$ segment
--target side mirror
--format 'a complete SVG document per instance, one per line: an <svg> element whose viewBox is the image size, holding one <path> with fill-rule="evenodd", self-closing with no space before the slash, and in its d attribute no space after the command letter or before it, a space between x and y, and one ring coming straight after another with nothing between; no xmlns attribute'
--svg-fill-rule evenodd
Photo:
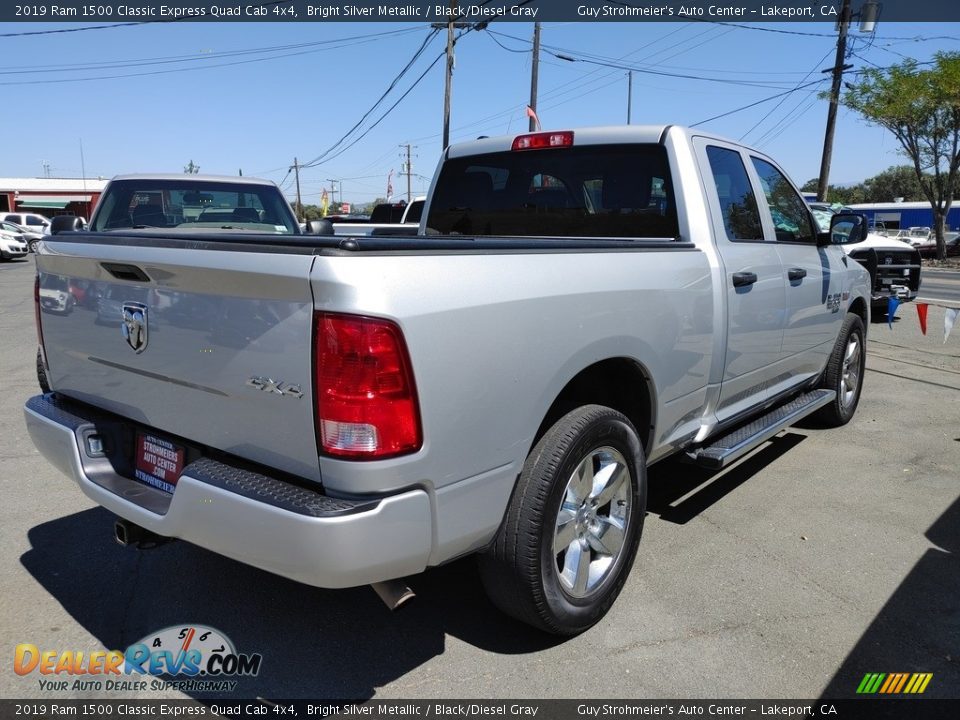
<svg viewBox="0 0 960 720"><path fill-rule="evenodd" d="M868 222L865 215L853 213L840 213L832 216L829 233L821 233L818 237L818 246L831 244L843 245L860 243L867 238L868 230Z"/></svg>
<svg viewBox="0 0 960 720"><path fill-rule="evenodd" d="M86 225L82 218L71 215L61 215L53 217L50 227L50 234L55 235L61 232L84 230Z"/></svg>
<svg viewBox="0 0 960 720"><path fill-rule="evenodd" d="M326 219L322 219L320 220L312 220L307 223L307 234L316 235L334 235L334 230L332 222Z"/></svg>

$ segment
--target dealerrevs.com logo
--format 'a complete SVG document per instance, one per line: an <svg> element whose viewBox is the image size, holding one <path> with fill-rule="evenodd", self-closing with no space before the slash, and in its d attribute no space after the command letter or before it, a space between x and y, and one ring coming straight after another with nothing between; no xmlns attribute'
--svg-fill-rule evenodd
<svg viewBox="0 0 960 720"><path fill-rule="evenodd" d="M183 625L168 627L146 636L123 651L106 651L42 650L34 644L24 643L15 646L14 669L19 676L39 674L40 689L47 691L140 691L148 689L170 689L209 691L233 691L237 684L235 677L256 676L260 670L262 655L258 653L238 653L232 641L223 633L213 628L200 625ZM172 676L173 680L159 679Z"/></svg>

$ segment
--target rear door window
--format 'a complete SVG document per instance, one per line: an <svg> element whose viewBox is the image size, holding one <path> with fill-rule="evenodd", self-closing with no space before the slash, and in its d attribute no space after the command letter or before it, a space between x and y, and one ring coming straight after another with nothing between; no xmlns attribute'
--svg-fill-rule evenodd
<svg viewBox="0 0 960 720"><path fill-rule="evenodd" d="M716 146L708 146L706 150L727 236L730 241L762 240L763 236L756 198L740 153L732 149Z"/></svg>

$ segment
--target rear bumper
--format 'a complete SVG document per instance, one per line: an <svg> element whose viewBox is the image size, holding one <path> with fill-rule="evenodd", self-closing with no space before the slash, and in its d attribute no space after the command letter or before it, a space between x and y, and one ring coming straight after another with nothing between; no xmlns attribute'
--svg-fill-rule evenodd
<svg viewBox="0 0 960 720"><path fill-rule="evenodd" d="M416 489L383 498L340 499L272 477L203 457L185 466L172 495L117 474L107 457L90 457L85 438L110 421L92 408L59 399L54 393L29 399L24 408L26 423L33 442L46 459L75 481L89 498L119 516L162 536L179 538L247 564L317 587L338 588L357 586L423 572L431 550L432 527L430 501L426 491Z"/></svg>

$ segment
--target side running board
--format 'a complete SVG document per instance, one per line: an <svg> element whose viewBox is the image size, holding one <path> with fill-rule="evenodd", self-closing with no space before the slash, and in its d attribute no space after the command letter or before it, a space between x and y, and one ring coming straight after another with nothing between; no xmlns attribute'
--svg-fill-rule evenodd
<svg viewBox="0 0 960 720"><path fill-rule="evenodd" d="M793 424L834 400L837 393L832 390L820 389L803 394L717 439L710 444L699 448L690 453L691 459L698 464L711 469L719 469L725 467L740 457L775 435L784 428Z"/></svg>

